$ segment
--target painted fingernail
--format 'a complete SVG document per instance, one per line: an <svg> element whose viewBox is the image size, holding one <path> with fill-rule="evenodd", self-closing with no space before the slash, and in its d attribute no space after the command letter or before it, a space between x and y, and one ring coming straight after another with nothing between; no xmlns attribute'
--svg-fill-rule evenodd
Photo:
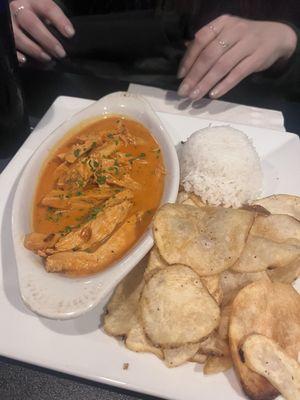
<svg viewBox="0 0 300 400"><path fill-rule="evenodd" d="M200 90L199 89L195 89L190 95L189 97L192 99L194 99L198 98L200 94Z"/></svg>
<svg viewBox="0 0 300 400"><path fill-rule="evenodd" d="M217 97L218 93L216 90L213 90L209 92L209 96L213 98L216 97Z"/></svg>
<svg viewBox="0 0 300 400"><path fill-rule="evenodd" d="M19 55L18 58L20 63L22 63L22 64L26 62L27 60L25 56L23 55Z"/></svg>
<svg viewBox="0 0 300 400"><path fill-rule="evenodd" d="M59 58L64 58L66 55L66 53L62 46L58 45L56 45L54 49L54 50L56 54Z"/></svg>
<svg viewBox="0 0 300 400"><path fill-rule="evenodd" d="M190 88L188 84L184 83L179 86L178 93L179 96L186 97L188 95Z"/></svg>
<svg viewBox="0 0 300 400"><path fill-rule="evenodd" d="M75 31L72 25L66 25L64 29L65 29L66 35L70 38L75 35Z"/></svg>
<svg viewBox="0 0 300 400"><path fill-rule="evenodd" d="M45 52L41 52L40 54L41 58L45 61L50 61L51 59L51 57L47 54Z"/></svg>
<svg viewBox="0 0 300 400"><path fill-rule="evenodd" d="M182 67L180 68L179 69L179 70L177 74L178 79L179 79L183 78L186 74L186 68Z"/></svg>

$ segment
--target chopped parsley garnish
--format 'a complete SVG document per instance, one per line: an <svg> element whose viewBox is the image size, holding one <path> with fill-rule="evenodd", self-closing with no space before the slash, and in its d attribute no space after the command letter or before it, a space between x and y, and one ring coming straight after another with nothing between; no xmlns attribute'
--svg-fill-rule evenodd
<svg viewBox="0 0 300 400"><path fill-rule="evenodd" d="M67 226L60 232L63 234L67 234L71 232L72 230L73 229L69 226Z"/></svg>
<svg viewBox="0 0 300 400"><path fill-rule="evenodd" d="M106 176L102 175L101 175L97 177L97 183L100 185L105 184L106 180Z"/></svg>
<svg viewBox="0 0 300 400"><path fill-rule="evenodd" d="M76 149L76 151L75 149L73 153L76 158L78 158L80 155L80 149Z"/></svg>
<svg viewBox="0 0 300 400"><path fill-rule="evenodd" d="M141 154L137 157L141 158L143 158L147 155L146 154L142 152L143 153L139 153Z"/></svg>
<svg viewBox="0 0 300 400"><path fill-rule="evenodd" d="M77 190L76 195L79 196L83 195L83 192L79 191L78 192Z"/></svg>
<svg viewBox="0 0 300 400"><path fill-rule="evenodd" d="M108 136L108 138L112 139L113 138L113 134L111 133L110 133L106 136Z"/></svg>
<svg viewBox="0 0 300 400"><path fill-rule="evenodd" d="M125 153L125 157L132 157L132 154L130 153Z"/></svg>

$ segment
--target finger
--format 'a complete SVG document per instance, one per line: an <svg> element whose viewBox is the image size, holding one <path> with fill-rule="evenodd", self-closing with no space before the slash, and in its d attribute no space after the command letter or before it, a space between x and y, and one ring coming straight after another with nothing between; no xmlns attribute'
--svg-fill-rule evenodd
<svg viewBox="0 0 300 400"><path fill-rule="evenodd" d="M14 33L15 31L15 36L16 48L21 51L21 52L30 56L40 61L46 62L51 60L51 57L46 53L42 50L42 48L35 43L30 39L21 31L19 27L15 26Z"/></svg>
<svg viewBox="0 0 300 400"><path fill-rule="evenodd" d="M215 98L219 98L230 90L234 87L245 78L252 73L259 69L259 60L256 54L247 57L238 64L210 93L210 97Z"/></svg>
<svg viewBox="0 0 300 400"><path fill-rule="evenodd" d="M17 57L20 64L24 64L27 60L25 56L25 55L18 51L17 52Z"/></svg>
<svg viewBox="0 0 300 400"><path fill-rule="evenodd" d="M59 6L55 4L52 0L46 0L42 1L38 1L33 5L34 10L38 12L38 14L42 16L46 19L50 21L64 36L70 38L75 34L74 28L71 22L66 16Z"/></svg>
<svg viewBox="0 0 300 400"><path fill-rule="evenodd" d="M228 15L223 15L212 21L210 24L209 24L200 29L195 35L195 39L190 43L186 52L180 64L178 71L178 78L182 78L185 76L192 66L202 50L213 40L216 38L223 28L225 24L229 17Z"/></svg>
<svg viewBox="0 0 300 400"><path fill-rule="evenodd" d="M222 79L236 66L245 58L255 51L255 49L249 45L247 46L245 41L240 41L222 56L218 60L196 86L194 90L190 95L190 98L194 100L202 98L206 94Z"/></svg>
<svg viewBox="0 0 300 400"><path fill-rule="evenodd" d="M35 14L30 10L25 9L22 13L18 15L17 21L20 27L24 30L29 33L32 38L44 49L53 56L57 58L62 58L66 56L65 51L62 46L59 42L48 30L45 26Z"/></svg>
<svg viewBox="0 0 300 400"><path fill-rule="evenodd" d="M200 54L181 84L178 90L178 94L181 96L189 96L195 89L197 84L221 57L232 47L238 42L239 38L232 30L226 33L224 29L221 34L210 43Z"/></svg>

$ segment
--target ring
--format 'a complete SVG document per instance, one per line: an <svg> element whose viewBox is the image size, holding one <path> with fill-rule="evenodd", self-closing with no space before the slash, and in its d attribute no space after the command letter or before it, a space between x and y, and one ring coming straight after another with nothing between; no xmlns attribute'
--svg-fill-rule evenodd
<svg viewBox="0 0 300 400"><path fill-rule="evenodd" d="M222 48L226 48L229 47L229 44L222 40L219 40L218 42L218 46L219 44Z"/></svg>
<svg viewBox="0 0 300 400"><path fill-rule="evenodd" d="M16 10L13 15L14 15L15 19L21 11L25 9L26 8L22 5L20 6L16 9Z"/></svg>

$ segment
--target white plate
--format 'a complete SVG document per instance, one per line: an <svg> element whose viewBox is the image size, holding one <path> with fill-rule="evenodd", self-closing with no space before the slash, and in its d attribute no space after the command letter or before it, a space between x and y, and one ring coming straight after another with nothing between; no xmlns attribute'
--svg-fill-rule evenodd
<svg viewBox="0 0 300 400"><path fill-rule="evenodd" d="M142 258L149 251L153 244L151 229L149 228L137 243L120 260L104 271L87 277L70 278L59 274L48 274L43 267L41 258L25 248L23 244L24 234L31 232L31 213L37 177L44 161L57 143L64 137L69 130L79 124L83 127L99 116L113 114L118 114L126 116L140 122L148 128L160 146L167 171L162 199L162 203L175 201L177 195L179 182L179 168L177 155L170 137L157 116L145 100L137 95L122 92L118 92L106 96L72 117L56 129L37 149L26 166L18 184L13 204L13 237L18 270L19 283L22 299L31 310L45 317L57 319L65 319L74 318L95 307Z"/></svg>
<svg viewBox="0 0 300 400"><path fill-rule="evenodd" d="M101 302L95 309L76 319L68 321L56 321L38 317L25 307L18 292L17 270L12 240L11 223L11 204L19 174L32 152L46 136L68 116L87 105L89 101L64 97L57 100L34 133L26 143L13 161L0 177L1 187L6 189L0 191L1 247L0 304L1 325L0 334L0 354L16 359L100 382L165 398L177 400L196 400L200 399L211 400L238 400L245 399L233 371L227 373L204 377L199 366L191 363L174 369L167 369L160 360L149 354L138 354L125 349L123 345L103 333L99 326L99 316L106 301ZM267 195L272 190L277 193L286 192L300 195L300 146L299 139L296 135L243 126L242 129L252 137L257 148L264 160L265 170L269 171L270 183L266 190ZM187 135L215 121L205 121L195 118L177 116L163 113L158 114L173 137L174 144L185 138L184 131ZM129 363L129 370L123 370L123 363ZM241 128L238 124L232 124L237 128Z"/></svg>

